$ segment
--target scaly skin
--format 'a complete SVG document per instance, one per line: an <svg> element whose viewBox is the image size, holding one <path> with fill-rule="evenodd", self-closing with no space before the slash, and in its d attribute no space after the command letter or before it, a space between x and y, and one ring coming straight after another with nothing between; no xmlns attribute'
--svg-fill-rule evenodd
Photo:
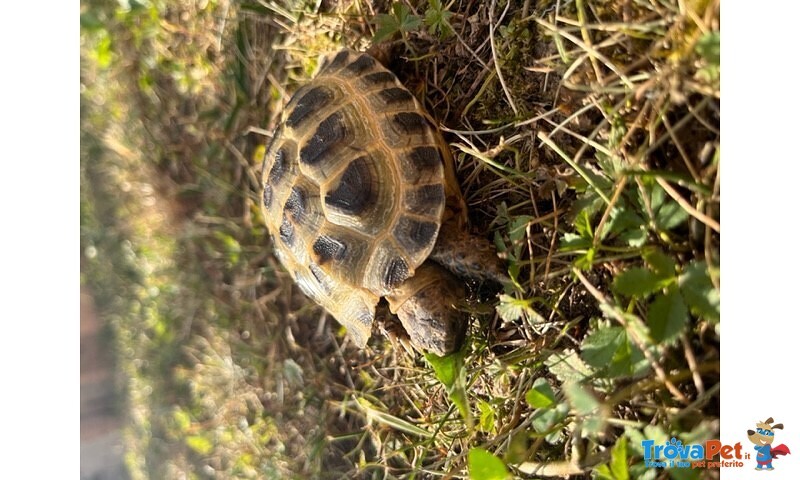
<svg viewBox="0 0 800 480"><path fill-rule="evenodd" d="M510 282L504 262L498 257L494 246L487 240L482 237L474 236L449 222L441 228L436 244L429 258L461 278L473 278L481 280L488 280L500 283Z"/></svg>
<svg viewBox="0 0 800 480"><path fill-rule="evenodd" d="M386 297L391 311L396 314L411 339L413 345L441 356L452 353L460 348L464 339L468 322L465 314L457 309L456 305L464 300L465 293L461 282L440 266L432 262L426 262L417 269L414 276L405 281L392 295Z"/></svg>

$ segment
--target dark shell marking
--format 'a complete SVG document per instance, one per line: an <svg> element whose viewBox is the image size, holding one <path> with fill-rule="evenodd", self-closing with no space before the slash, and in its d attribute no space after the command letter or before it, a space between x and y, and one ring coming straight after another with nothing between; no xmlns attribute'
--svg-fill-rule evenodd
<svg viewBox="0 0 800 480"><path fill-rule="evenodd" d="M289 247L293 246L294 240L294 227L292 223L284 215L283 221L280 226L279 233L280 239Z"/></svg>
<svg viewBox="0 0 800 480"><path fill-rule="evenodd" d="M429 126L424 116L414 112L401 112L396 114L395 114L392 120L395 125L399 127L405 133L418 133L424 131Z"/></svg>
<svg viewBox="0 0 800 480"><path fill-rule="evenodd" d="M264 207L268 209L271 208L272 200L272 187L267 183L265 183L262 198Z"/></svg>
<svg viewBox="0 0 800 480"><path fill-rule="evenodd" d="M409 152L400 156L401 166L401 170L405 180L412 183L431 181L432 179L439 178L442 173L442 159L438 148L429 146L421 146L413 149Z"/></svg>
<svg viewBox="0 0 800 480"><path fill-rule="evenodd" d="M326 235L321 235L314 243L312 248L318 259L319 264L323 265L330 260L342 260L347 252L347 245L341 241Z"/></svg>
<svg viewBox="0 0 800 480"><path fill-rule="evenodd" d="M390 83L394 84L396 78L393 73L382 71L384 72L377 72L365 75L361 78L367 83L373 85L379 85L383 84Z"/></svg>
<svg viewBox="0 0 800 480"><path fill-rule="evenodd" d="M383 280L383 287L387 290L393 290L408 278L409 274L408 264L401 258L395 258L390 261L385 273Z"/></svg>
<svg viewBox="0 0 800 480"><path fill-rule="evenodd" d="M317 86L303 93L286 121L286 125L291 128L298 128L302 123L312 120L315 112L317 112L328 105L334 99L334 95L332 91L326 87L322 86Z"/></svg>
<svg viewBox="0 0 800 480"><path fill-rule="evenodd" d="M349 56L349 51L343 50L336 55L330 63L324 65L322 69L322 73L331 73L335 72L343 67L345 63Z"/></svg>
<svg viewBox="0 0 800 480"><path fill-rule="evenodd" d="M289 168L287 161L286 149L282 147L275 153L275 160L268 176L268 180L271 184L275 184L281 181L287 172Z"/></svg>
<svg viewBox="0 0 800 480"><path fill-rule="evenodd" d="M291 192L284 206L284 211L290 218L296 222L302 218L306 210L305 193L299 188L296 186L291 188Z"/></svg>
<svg viewBox="0 0 800 480"><path fill-rule="evenodd" d="M445 199L444 189L442 185L437 184L433 185L424 185L415 189L407 191L404 197L405 207L411 212L415 214L429 216L434 215L436 209Z"/></svg>
<svg viewBox="0 0 800 480"><path fill-rule="evenodd" d="M420 221L403 215L396 224L393 233L395 240L408 251L413 253L417 252L427 245L435 241L435 237L438 232L438 224L428 221Z"/></svg>
<svg viewBox="0 0 800 480"><path fill-rule="evenodd" d="M374 177L369 164L369 158L365 156L356 159L349 164L342 175L339 184L335 190L329 191L325 198L326 206L333 208L345 214L354 215L361 215L372 205L376 202L378 195L378 179Z"/></svg>
<svg viewBox="0 0 800 480"><path fill-rule="evenodd" d="M335 112L322 121L317 128L314 134L300 151L300 159L303 163L312 165L318 163L324 156L332 151L334 146L346 138L347 131L347 127L344 122L344 118L341 112Z"/></svg>
<svg viewBox="0 0 800 480"><path fill-rule="evenodd" d="M378 95L388 104L393 104L407 102L412 102L414 97L409 91L403 88L387 88L378 92Z"/></svg>
<svg viewBox="0 0 800 480"><path fill-rule="evenodd" d="M328 282L326 276L317 264L311 263L309 266L310 271L315 280L323 289L326 293L330 293L331 287Z"/></svg>
<svg viewBox="0 0 800 480"><path fill-rule="evenodd" d="M355 61L351 63L347 66L347 70L348 70L356 74L360 74L366 71L374 68L376 64L376 60L371 57L361 54Z"/></svg>

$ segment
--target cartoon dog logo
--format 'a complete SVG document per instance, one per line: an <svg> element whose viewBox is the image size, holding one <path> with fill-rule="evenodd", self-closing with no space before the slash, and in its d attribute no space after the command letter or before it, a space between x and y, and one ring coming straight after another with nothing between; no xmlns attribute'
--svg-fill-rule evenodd
<svg viewBox="0 0 800 480"><path fill-rule="evenodd" d="M786 445L782 444L775 447L771 446L774 441L775 430L784 428L783 424L779 423L772 425L773 419L771 416L765 421L756 423L757 431L747 430L748 438L755 445L754 449L758 452L756 459L758 465L755 470L773 470L772 461L780 455L785 455L791 453Z"/></svg>

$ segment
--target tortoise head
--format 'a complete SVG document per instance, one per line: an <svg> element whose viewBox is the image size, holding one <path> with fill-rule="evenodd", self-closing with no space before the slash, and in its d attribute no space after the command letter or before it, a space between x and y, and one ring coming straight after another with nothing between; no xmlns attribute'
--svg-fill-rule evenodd
<svg viewBox="0 0 800 480"><path fill-rule="evenodd" d="M464 313L458 310L455 306L464 300L463 286L454 276L435 264L428 262L418 268L416 273L387 297L391 311L397 315L415 347L443 356L457 351L463 343L468 323Z"/></svg>

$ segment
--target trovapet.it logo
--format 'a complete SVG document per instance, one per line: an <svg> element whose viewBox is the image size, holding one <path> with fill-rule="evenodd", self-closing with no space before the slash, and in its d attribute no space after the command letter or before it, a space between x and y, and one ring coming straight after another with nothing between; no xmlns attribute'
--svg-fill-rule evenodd
<svg viewBox="0 0 800 480"><path fill-rule="evenodd" d="M663 445L656 444L654 440L643 440L642 445L644 452L645 467L658 468L701 468L744 467L744 460L751 458L749 453L742 453L742 445L738 442L734 445L725 445L719 440L709 440L702 444L685 444L673 437ZM719 454L719 460L713 459Z"/></svg>
<svg viewBox="0 0 800 480"><path fill-rule="evenodd" d="M750 461L753 456L749 451L749 447L743 449L742 443L738 442L732 445L724 444L719 440L709 440L701 444L684 444L674 437L662 444L658 444L653 440L642 440L645 466L651 468L698 468L707 469L727 467L741 468L746 466L744 461ZM780 423L773 424L773 417L761 422L756 422L756 430L747 430L747 439L754 445L755 455L755 469L759 471L769 471L774 470L773 461L782 455L790 454L789 448L783 444L772 446L775 439L775 430L781 430L785 427Z"/></svg>

